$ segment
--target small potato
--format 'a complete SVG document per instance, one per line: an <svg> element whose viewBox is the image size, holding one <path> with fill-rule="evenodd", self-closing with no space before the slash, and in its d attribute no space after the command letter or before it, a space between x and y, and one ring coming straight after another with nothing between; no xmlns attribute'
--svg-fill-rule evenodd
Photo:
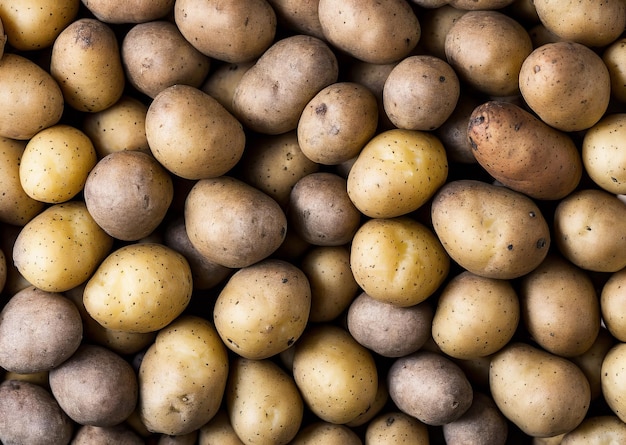
<svg viewBox="0 0 626 445"><path fill-rule="evenodd" d="M385 357L400 357L414 353L422 347L428 340L431 334L431 325L433 318L433 310L427 302L408 307L401 307L374 299L365 293L361 293L349 306L346 321L348 330L357 342L376 353Z"/></svg>
<svg viewBox="0 0 626 445"><path fill-rule="evenodd" d="M520 306L517 294L510 281L483 277L464 271L452 278L444 288L439 297L432 324L432 338L444 353L451 357L459 359L470 359L493 354L506 345L515 334L520 318Z"/></svg>
<svg viewBox="0 0 626 445"><path fill-rule="evenodd" d="M378 121L378 104L374 95L366 86L353 82L337 82L323 89L308 102L298 122L297 131L299 145L304 154L313 161L325 165L334 165L339 164L355 157L376 132Z"/></svg>
<svg viewBox="0 0 626 445"><path fill-rule="evenodd" d="M25 192L34 199L48 203L58 203L68 201L82 191L90 171L96 165L97 155L93 144L87 135L73 126L58 124L40 131L29 140L23 152L19 169L21 185Z"/></svg>
<svg viewBox="0 0 626 445"><path fill-rule="evenodd" d="M31 286L20 291L11 297L0 313L0 367L11 372L22 373L33 373L51 370L67 360L78 349L83 337L83 325L77 307L62 294L44 291Z"/></svg>
<svg viewBox="0 0 626 445"><path fill-rule="evenodd" d="M283 241L287 230L287 218L277 202L261 191L233 177L224 176L216 178L197 181L186 198L184 214L188 237L195 248L209 260L226 267L237 268L249 266L269 256L276 251Z"/></svg>
<svg viewBox="0 0 626 445"><path fill-rule="evenodd" d="M150 104L146 117L146 135L151 150L156 159L168 170L178 176L191 180L217 177L226 173L237 164L243 154L246 138L242 126L228 111L209 95L192 86L186 85L173 85L161 91ZM180 150L181 146L185 146L185 150Z"/></svg>
<svg viewBox="0 0 626 445"><path fill-rule="evenodd" d="M425 300L437 290L447 276L450 265L449 258L435 234L427 227L407 216L389 219L376 218L367 221L359 228L352 241L350 261L355 280L368 295L377 300L403 307L413 306Z"/></svg>
<svg viewBox="0 0 626 445"><path fill-rule="evenodd" d="M419 131L399 129L392 129L378 134L365 145L350 170L347 181L348 195L358 209L367 216L374 218L389 218L404 215L416 210L426 203L445 182L448 174L448 164L445 149L437 137L430 133Z"/></svg>
<svg viewBox="0 0 626 445"><path fill-rule="evenodd" d="M610 443L620 444L626 441L626 424L619 417L612 415L595 415L587 418L577 427L563 436L560 445L600 445Z"/></svg>
<svg viewBox="0 0 626 445"><path fill-rule="evenodd" d="M569 195L559 202L554 213L554 236L558 248L564 257L579 267L590 271L607 272L615 272L626 267L626 205L615 196L603 190L591 189L582 189Z"/></svg>
<svg viewBox="0 0 626 445"><path fill-rule="evenodd" d="M278 41L268 48L250 69L243 75L236 88L233 97L233 112L245 126L254 131L264 134L280 134L296 129L300 117L308 102L325 87L337 81L338 75L338 64L336 56L325 42L312 36L294 35ZM292 67L299 67L295 71Z"/></svg>
<svg viewBox="0 0 626 445"><path fill-rule="evenodd" d="M210 70L210 59L195 48L185 39L173 23L163 20L134 25L125 35L120 48L122 61L128 82L140 92L154 99L159 92L172 85L183 84L199 88Z"/></svg>
<svg viewBox="0 0 626 445"><path fill-rule="evenodd" d="M495 10L499 9L504 8L514 3L514 0L449 0L448 4L456 8L463 10Z"/></svg>
<svg viewBox="0 0 626 445"><path fill-rule="evenodd" d="M113 239L95 222L83 201L70 201L65 203L56 204L49 207L26 224L17 237L13 250L13 261L19 272L32 284L43 290L54 292L63 292L79 285L88 279L108 253L113 244Z"/></svg>
<svg viewBox="0 0 626 445"><path fill-rule="evenodd" d="M592 402L599 399L602 395L601 381L602 377L601 367L605 357L608 352L615 344L616 340L606 328L602 327L591 347L581 355L570 357L570 360L576 364L585 374L590 384Z"/></svg>
<svg viewBox="0 0 626 445"><path fill-rule="evenodd" d="M626 358L626 344L620 342L613 346L606 355L602 363L601 372L601 383L602 393L608 406L622 422L626 422L626 408L624 396L626 390L623 377L624 365Z"/></svg>
<svg viewBox="0 0 626 445"><path fill-rule="evenodd" d="M363 427L367 424L385 408L389 400L389 395L386 382L384 379L379 379L377 392L374 400L369 410L368 410L345 424L347 426L351 428Z"/></svg>
<svg viewBox="0 0 626 445"><path fill-rule="evenodd" d="M290 194L288 213L288 220L292 228L304 241L317 246L338 246L347 244L351 241L361 222L361 214L350 199L347 192L346 180L337 174L326 172L316 172L301 178L294 186Z"/></svg>
<svg viewBox="0 0 626 445"><path fill-rule="evenodd" d="M236 87L244 73L254 65L255 61L236 63L224 63L214 68L205 80L200 89L214 98L227 110L232 114L234 113L232 101Z"/></svg>
<svg viewBox="0 0 626 445"><path fill-rule="evenodd" d="M449 423L459 418L470 408L473 398L473 390L463 371L452 361L443 354L422 350L415 353L396 359L392 364L387 375L390 397L401 411L416 418L425 425L438 426Z"/></svg>
<svg viewBox="0 0 626 445"><path fill-rule="evenodd" d="M499 101L488 101L476 107L470 116L467 133L468 142L471 146L475 159L495 180L508 187L536 199L555 200L565 197L577 187L582 176L583 164L579 151L572 138L568 134L552 128L522 108L512 103Z"/></svg>
<svg viewBox="0 0 626 445"><path fill-rule="evenodd" d="M462 445L466 444L485 445L503 445L507 443L508 431L508 424L507 420L501 413L492 399L488 396L482 393L474 391L472 405L460 418L442 426L445 441L447 445Z"/></svg>
<svg viewBox="0 0 626 445"><path fill-rule="evenodd" d="M601 54L602 59L608 70L611 83L611 92L612 96L621 102L626 102L626 58L624 57L626 49L626 38L619 38L611 44L607 46Z"/></svg>
<svg viewBox="0 0 626 445"><path fill-rule="evenodd" d="M143 333L156 331L163 328L179 316L187 306L190 300L193 287L190 266L181 254L163 245L151 243L137 243L123 246L109 254L102 262L85 286L83 297L85 308L90 315L103 326L119 331Z"/></svg>
<svg viewBox="0 0 626 445"><path fill-rule="evenodd" d="M519 71L519 89L527 105L547 124L560 130L569 132L589 129L601 119L608 107L611 91L611 82L608 70L601 57L591 49L581 44L569 41L546 44L534 50L523 62Z"/></svg>
<svg viewBox="0 0 626 445"><path fill-rule="evenodd" d="M303 333L307 323L311 302L310 286L307 278L299 268L285 261L269 259L238 270L228 281L217 297L213 313L213 319L219 335L228 348L243 357L251 359L263 359L276 355L290 347Z"/></svg>
<svg viewBox="0 0 626 445"><path fill-rule="evenodd" d="M3 55L0 61L0 107L4 112L0 114L0 137L21 140L28 140L39 131L58 123L62 116L64 108L64 98L60 86L51 75L34 62L20 55L8 53Z"/></svg>
<svg viewBox="0 0 626 445"><path fill-rule="evenodd" d="M368 424L365 433L365 440L368 445L394 445L406 443L410 443L414 445L430 445L429 432L427 426L415 418L400 411L385 413L379 415Z"/></svg>
<svg viewBox="0 0 626 445"><path fill-rule="evenodd" d="M348 423L370 409L377 395L378 389L378 373L374 359L369 351L354 340L345 329L329 324L320 324L305 331L302 337L296 342L293 360L293 374L295 382L308 408L320 419L330 423L341 424Z"/></svg>
<svg viewBox="0 0 626 445"><path fill-rule="evenodd" d="M125 423L110 427L100 427L87 425L78 427L72 439L72 445L105 445L109 443L114 443L120 445L144 445L145 441L128 426Z"/></svg>
<svg viewBox="0 0 626 445"><path fill-rule="evenodd" d="M472 147L468 140L468 123L474 109L483 103L479 97L462 91L456 107L448 119L439 127L433 132L440 140L445 148L448 160L452 163L473 164L477 163Z"/></svg>
<svg viewBox="0 0 626 445"><path fill-rule="evenodd" d="M268 360L252 360L241 358L237 358L230 362L229 376L225 394L227 410L233 429L241 440L246 443L261 445L284 445L290 442L296 435L300 427L303 417L304 404L293 378L272 361Z"/></svg>
<svg viewBox="0 0 626 445"><path fill-rule="evenodd" d="M535 437L549 437L569 432L579 425L587 413L590 403L590 389L588 380L580 369L570 361L528 344L513 342L506 346L492 357L489 376L490 388L493 399L503 415L526 434Z"/></svg>
<svg viewBox="0 0 626 445"><path fill-rule="evenodd" d="M199 429L198 445L244 445L244 444L235 432L230 421L228 414L225 409L220 409L213 418Z"/></svg>
<svg viewBox="0 0 626 445"><path fill-rule="evenodd" d="M626 113L616 113L604 117L584 134L582 146L582 160L587 173L595 183L608 192L616 194L626 194L626 145L623 141L626 137Z"/></svg>
<svg viewBox="0 0 626 445"><path fill-rule="evenodd" d="M319 19L318 10L319 0L308 0L304 1L298 0L267 0L275 11L279 25L302 34L311 35L320 39L324 39L323 31Z"/></svg>
<svg viewBox="0 0 626 445"><path fill-rule="evenodd" d="M500 279L512 279L529 273L541 263L547 254L550 246L550 229L538 206L527 196L504 187L493 185L478 180L460 179L448 183L439 190L433 201L431 214L434 230L450 258L467 270L479 276Z"/></svg>
<svg viewBox="0 0 626 445"><path fill-rule="evenodd" d="M171 435L184 435L199 429L213 418L220 407L223 398L227 380L229 366L227 350L221 341L213 325L205 319L196 316L188 315L181 317L159 332L154 344L146 351L140 366L138 374L140 395L138 409L142 421L149 431Z"/></svg>
<svg viewBox="0 0 626 445"><path fill-rule="evenodd" d="M505 96L516 95L519 91L518 78L523 62L533 49L530 37L524 27L514 19L499 11L493 10L477 10L467 12L456 20L446 35L444 47L447 60L462 81L481 92L494 96Z"/></svg>
<svg viewBox="0 0 626 445"><path fill-rule="evenodd" d="M0 441L5 444L27 444L34 445L69 444L73 435L73 423L60 407L49 391L35 384L10 380L0 383Z"/></svg>
<svg viewBox="0 0 626 445"><path fill-rule="evenodd" d="M602 318L607 328L613 337L622 342L626 342L626 313L624 309L626 306L626 294L623 289L626 289L626 269L622 269L611 274L601 290L600 301Z"/></svg>
<svg viewBox="0 0 626 445"><path fill-rule="evenodd" d="M98 19L103 22L112 24L139 23L147 22L159 19L167 15L173 10L175 0L82 0L82 2L89 11Z"/></svg>
<svg viewBox="0 0 626 445"><path fill-rule="evenodd" d="M138 387L137 378L134 370L129 363L120 356L104 347L93 345L82 345L72 356L58 367L50 371L49 378L51 392L65 413L73 420L82 425L90 425L108 427L120 424L127 419L136 407L138 395Z"/></svg>
<svg viewBox="0 0 626 445"><path fill-rule="evenodd" d="M409 3L403 0L388 0L384 4L371 0L364 1L352 0L346 0L339 2L332 0L320 0L318 7L319 19L324 36L332 45L358 59L369 63L384 64L398 61L407 56L416 46L420 37L420 24Z"/></svg>
<svg viewBox="0 0 626 445"><path fill-rule="evenodd" d="M460 84L456 73L447 62L437 57L426 55L409 56L397 64L386 79L383 91L383 98L384 110L391 121L396 127L411 130L431 131L437 129L449 118L456 106L460 95Z"/></svg>
<svg viewBox="0 0 626 445"><path fill-rule="evenodd" d="M445 38L450 29L459 18L467 11L449 6L449 1L445 0L443 5L423 11L420 17L421 31L421 36L418 45L418 49L422 49L425 53L439 58L443 60L447 60L445 53Z"/></svg>
<svg viewBox="0 0 626 445"><path fill-rule="evenodd" d="M308 425L300 430L297 435L291 443L291 445L315 445L319 444L330 445L363 445L363 443L357 434L351 429L345 425L322 421L317 421Z"/></svg>
<svg viewBox="0 0 626 445"><path fill-rule="evenodd" d="M53 44L50 65L50 73L60 86L66 103L76 110L84 112L95 112L104 110L118 101L123 94L125 85L125 77L117 39L113 30L106 24L95 19L87 18L80 18L72 23L60 33Z"/></svg>

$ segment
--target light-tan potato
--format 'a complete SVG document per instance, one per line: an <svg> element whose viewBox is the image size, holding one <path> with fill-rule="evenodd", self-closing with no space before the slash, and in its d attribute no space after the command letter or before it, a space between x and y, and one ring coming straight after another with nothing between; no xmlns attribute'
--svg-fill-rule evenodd
<svg viewBox="0 0 626 445"><path fill-rule="evenodd" d="M626 342L626 313L623 308L626 308L626 295L623 290L626 289L626 269L621 269L611 274L601 290L600 299L601 311L603 320L606 327L614 338L622 342Z"/></svg>
<svg viewBox="0 0 626 445"><path fill-rule="evenodd" d="M602 364L607 353L615 345L616 341L608 329L602 326L591 347L581 355L570 357L570 360L576 364L583 372L586 376L590 384L592 402L598 400L602 395L601 381L602 377Z"/></svg>
<svg viewBox="0 0 626 445"><path fill-rule="evenodd" d="M626 194L626 145L623 141L626 137L626 113L616 113L605 116L585 133L582 144L582 160L586 171L593 181L603 189L614 194Z"/></svg>
<svg viewBox="0 0 626 445"><path fill-rule="evenodd" d="M4 52L7 40L7 37L4 31L4 27L2 23L2 21L0 18L0 60L4 54Z"/></svg>
<svg viewBox="0 0 626 445"><path fill-rule="evenodd" d="M111 427L100 427L88 425L77 427L72 440L72 445L97 445L109 443L114 443L120 445L143 445L145 442L137 433L133 431L131 427L125 424L122 424Z"/></svg>
<svg viewBox="0 0 626 445"><path fill-rule="evenodd" d="M313 445L317 444L332 445L363 445L363 443L357 434L347 426L324 421L316 421L301 429L297 435L291 443L291 445Z"/></svg>
<svg viewBox="0 0 626 445"><path fill-rule="evenodd" d="M224 63L213 68L200 88L204 92L210 95L232 114L234 113L232 102L236 87L244 73L254 65L255 61L234 63Z"/></svg>
<svg viewBox="0 0 626 445"><path fill-rule="evenodd" d="M160 19L172 12L175 0L82 0L82 2L89 11L98 19L103 22L113 24L142 23Z"/></svg>
<svg viewBox="0 0 626 445"><path fill-rule="evenodd" d="M626 59L624 56L626 49L626 38L622 38L617 40L604 49L605 50L601 53L602 59L608 69L611 83L611 92L612 96L621 102L626 102Z"/></svg>
<svg viewBox="0 0 626 445"><path fill-rule="evenodd" d="M267 0L273 8L277 16L278 25L303 34L311 35L320 39L324 39L323 31L319 19L318 10L319 0Z"/></svg>
<svg viewBox="0 0 626 445"><path fill-rule="evenodd" d="M482 392L474 391L473 396L472 404L468 410L458 419L442 426L444 438L447 445L462 445L466 444L487 445L505 445L508 439L509 425L507 420L502 414L491 397Z"/></svg>
<svg viewBox="0 0 626 445"><path fill-rule="evenodd" d="M625 387L623 376L624 365L626 358L626 343L619 342L612 347L605 356L601 369L601 386L604 399L608 406L613 412L622 422L626 422L626 412L624 395Z"/></svg>
<svg viewBox="0 0 626 445"><path fill-rule="evenodd" d="M463 10L498 10L506 7L512 4L515 0L449 0L448 4L456 8Z"/></svg>
<svg viewBox="0 0 626 445"><path fill-rule="evenodd" d="M483 103L480 96L471 94L461 91L461 93L455 109L446 121L433 132L440 140L445 148L447 157L450 163L473 164L477 163L472 147L468 140L468 123L471 115L475 108Z"/></svg>
<svg viewBox="0 0 626 445"><path fill-rule="evenodd" d="M228 415L225 409L220 409L213 418L199 429L198 440L198 445L245 445L237 435L233 428Z"/></svg>
<svg viewBox="0 0 626 445"><path fill-rule="evenodd" d="M604 415L597 415L586 418L578 427L564 435L559 445L599 445L607 443L614 443L618 444L626 441L626 424L617 416L608 414Z"/></svg>
<svg viewBox="0 0 626 445"><path fill-rule="evenodd" d="M365 440L368 445L391 445L405 443L410 443L414 445L430 445L430 435L427 426L415 418L400 411L393 411L386 413L380 414L367 425L365 433Z"/></svg>
<svg viewBox="0 0 626 445"><path fill-rule="evenodd" d="M446 61L445 48L445 38L452 25L467 11L450 6L446 0L444 5L424 11L420 17L421 31L421 37L417 48L423 50L425 54L428 54Z"/></svg>
<svg viewBox="0 0 626 445"><path fill-rule="evenodd" d="M386 381L383 379L378 379L378 387L376 395L370 409L345 424L347 427L354 428L363 427L371 422L374 417L381 413L386 406L389 400L389 395Z"/></svg>

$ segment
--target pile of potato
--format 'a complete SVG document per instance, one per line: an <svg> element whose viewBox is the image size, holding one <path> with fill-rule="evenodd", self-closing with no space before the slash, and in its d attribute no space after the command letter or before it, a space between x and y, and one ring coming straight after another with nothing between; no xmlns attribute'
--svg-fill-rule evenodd
<svg viewBox="0 0 626 445"><path fill-rule="evenodd" d="M581 444L626 443L626 5L623 0L230 0L0 0L0 442L4 444L344 444Z"/></svg>

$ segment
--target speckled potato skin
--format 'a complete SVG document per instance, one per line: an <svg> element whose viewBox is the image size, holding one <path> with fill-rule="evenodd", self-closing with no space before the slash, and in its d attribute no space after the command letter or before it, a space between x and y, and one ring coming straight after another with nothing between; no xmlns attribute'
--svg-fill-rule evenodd
<svg viewBox="0 0 626 445"><path fill-rule="evenodd" d="M85 308L94 319L107 328L127 332L143 333L156 331L166 326L183 312L190 300L193 287L190 267L187 261L181 254L161 244L149 243L134 243L119 248L107 256L86 284L83 296Z"/></svg>
<svg viewBox="0 0 626 445"><path fill-rule="evenodd" d="M373 357L369 351L354 340L347 331L334 325L322 324L307 330L296 344L293 360L293 373L294 379L306 404L313 413L322 420L332 423L343 424L350 422L369 409L375 399L378 388L378 374Z"/></svg>
<svg viewBox="0 0 626 445"><path fill-rule="evenodd" d="M483 445L505 445L507 441L509 428L508 422L498 409L491 397L481 392L474 391L472 405L461 418L442 426L444 437L447 445L462 445L466 444Z"/></svg>
<svg viewBox="0 0 626 445"><path fill-rule="evenodd" d="M618 416L609 414L605 415L599 415L587 418L577 427L572 431L565 434L562 439L559 445L601 445L605 443L622 443L626 441L626 425Z"/></svg>
<svg viewBox="0 0 626 445"><path fill-rule="evenodd" d="M158 334L154 344L148 349L141 363L138 374L140 395L138 409L141 420L149 431L172 435L182 435L197 430L211 420L218 410L224 395L229 367L227 350L210 322L202 318L190 315L179 318Z"/></svg>
<svg viewBox="0 0 626 445"><path fill-rule="evenodd" d="M317 444L334 445L363 445L360 437L350 428L342 424L338 424L322 421L317 421L301 429L298 434L291 443L291 445L313 445Z"/></svg>
<svg viewBox="0 0 626 445"><path fill-rule="evenodd" d="M623 142L626 137L626 113L615 113L604 117L584 134L582 146L582 160L586 171L593 181L603 189L613 194L626 194L626 147Z"/></svg>
<svg viewBox="0 0 626 445"><path fill-rule="evenodd" d="M244 445L244 444L235 432L230 421L229 416L225 409L220 409L211 420L201 427L198 432L199 445L221 444L228 445Z"/></svg>
<svg viewBox="0 0 626 445"><path fill-rule="evenodd" d="M173 0L130 0L126 2L124 8L120 8L119 3L102 0L83 0L82 2L96 18L106 23L120 24L125 23L141 23L155 20L163 17L172 11L175 1Z"/></svg>
<svg viewBox="0 0 626 445"><path fill-rule="evenodd" d="M64 292L86 281L93 273L112 247L113 239L95 222L83 201L71 201L50 206L27 223L17 237L13 251L13 261L19 272L32 284L44 290L54 292Z"/></svg>
<svg viewBox="0 0 626 445"><path fill-rule="evenodd" d="M626 269L623 269L611 274L601 290L600 301L603 320L607 328L611 333L611 335L622 342L626 342L626 319L624 316L624 307L626 307L626 294L624 294L623 289L626 288Z"/></svg>
<svg viewBox="0 0 626 445"><path fill-rule="evenodd" d="M365 440L368 445L390 445L406 443L410 443L414 445L430 445L429 434L427 426L415 418L400 411L392 411L380 415L373 419L367 426L365 434Z"/></svg>
<svg viewBox="0 0 626 445"><path fill-rule="evenodd" d="M101 443L115 443L121 445L142 445L145 443L144 439L137 434L132 428L126 424L121 424L113 427L99 427L87 425L78 427L75 432L72 441L72 445L91 445Z"/></svg>
<svg viewBox="0 0 626 445"><path fill-rule="evenodd" d="M358 156L348 174L347 183L348 194L355 205L364 215L374 218L389 218L407 214L417 209L427 202L438 189L445 183L448 173L448 164L445 149L437 137L429 133L413 130L393 129L378 134L367 143Z"/></svg>
<svg viewBox="0 0 626 445"><path fill-rule="evenodd" d="M583 420L589 408L590 400L590 389L588 381L583 372L569 360L552 354L528 344L512 342L492 357L489 374L489 386L494 401L502 413L506 417L525 433L531 436L545 437L554 436L571 431Z"/></svg>
<svg viewBox="0 0 626 445"><path fill-rule="evenodd" d="M480 105L474 109L469 119L467 138L475 158L482 167L496 180L508 187L532 198L544 200L556 200L565 197L577 187L582 176L583 169L581 156L572 138L567 134L551 127L520 107L512 103L500 101L490 101Z"/></svg>
<svg viewBox="0 0 626 445"><path fill-rule="evenodd" d="M547 255L551 240L549 227L538 206L528 197L505 187L493 185L481 181L464 179L450 182L440 189L433 200L431 213L434 230L450 257L467 270L477 275L490 278L509 279L519 277L531 271L539 265Z"/></svg>

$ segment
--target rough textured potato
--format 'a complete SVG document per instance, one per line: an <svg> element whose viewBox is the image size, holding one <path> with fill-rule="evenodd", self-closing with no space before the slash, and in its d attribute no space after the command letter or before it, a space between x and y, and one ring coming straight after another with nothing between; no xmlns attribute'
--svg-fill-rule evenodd
<svg viewBox="0 0 626 445"><path fill-rule="evenodd" d="M162 18L172 11L176 0L82 0L82 2L96 18L106 23L122 24L123 23L141 23L151 21Z"/></svg>
<svg viewBox="0 0 626 445"><path fill-rule="evenodd" d="M584 134L582 146L582 160L587 173L595 183L608 192L616 194L626 194L626 146L623 142L626 137L626 113L616 113L604 117Z"/></svg>
<svg viewBox="0 0 626 445"><path fill-rule="evenodd" d="M472 405L460 418L447 424L442 427L445 440L447 445L462 445L466 444L485 445L503 445L507 443L508 431L508 425L507 420L501 413L492 399L488 396L482 393L474 391Z"/></svg>
<svg viewBox="0 0 626 445"><path fill-rule="evenodd" d="M378 416L370 422L367 426L365 434L365 440L368 445L389 445L405 443L410 443L416 445L430 445L428 427L415 418L400 411L393 411L388 413L384 413Z"/></svg>

